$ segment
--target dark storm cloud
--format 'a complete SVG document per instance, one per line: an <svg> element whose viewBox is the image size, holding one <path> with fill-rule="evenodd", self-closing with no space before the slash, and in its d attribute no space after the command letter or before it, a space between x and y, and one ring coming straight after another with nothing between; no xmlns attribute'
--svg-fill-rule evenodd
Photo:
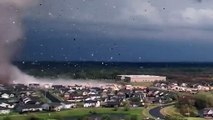
<svg viewBox="0 0 213 120"><path fill-rule="evenodd" d="M103 29L94 31L100 32L104 32L100 30L107 29L113 31L109 36L115 34L115 36L121 36L130 37L134 36L137 38L153 38L153 34L160 39L168 38L169 39L173 39L174 37L177 39L190 39L187 35L183 35L181 31L187 32L190 34L196 34L199 32L201 32L200 36L196 35L196 39L202 39L205 35L208 40L212 39L213 37L210 33L202 30L204 28L208 26L213 26L213 8L211 5L212 1L207 0L202 2L201 4L197 4L192 1L178 0L164 0L158 1L136 0L133 2L129 0L123 0L122 2L113 0L102 1L100 0L62 0L60 3L56 0L40 0L40 6L29 11L26 15L27 18L41 20L45 20L54 24L54 21L64 22L64 24L70 24L78 22L77 27L86 24L90 27L83 29L93 31L92 24L95 24L95 26L102 26ZM120 28L124 27L124 30L114 31L117 26ZM54 26L57 26L60 30L60 25L55 24ZM125 34L129 32L129 36ZM191 39L194 39L193 35Z"/></svg>
<svg viewBox="0 0 213 120"><path fill-rule="evenodd" d="M26 44L26 48L30 51L26 52L27 56L26 57L30 59L35 58L46 60L50 59L54 60L58 59L59 60L109 60L113 57L113 60L147 60L183 60L198 59L194 51L198 53L205 53L203 59L210 61L211 57L207 57L211 48L213 36L211 31L213 27L213 0L202 0L202 2L195 0L142 0L136 0L133 2L130 0L124 0L120 1L114 0L63 0L59 2L58 0L39 0L41 4L25 13L25 22L29 40ZM205 44L201 44L201 47L196 47L201 43L207 43ZM210 49L199 49L206 47ZM197 43L190 43L192 42L199 42Z"/></svg>
<svg viewBox="0 0 213 120"><path fill-rule="evenodd" d="M200 3L203 1L201 0L195 0Z"/></svg>

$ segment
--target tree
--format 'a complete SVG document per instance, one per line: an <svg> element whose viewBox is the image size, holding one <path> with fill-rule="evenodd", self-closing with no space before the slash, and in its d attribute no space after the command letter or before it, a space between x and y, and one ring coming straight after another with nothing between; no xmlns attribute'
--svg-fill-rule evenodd
<svg viewBox="0 0 213 120"><path fill-rule="evenodd" d="M130 107L130 105L129 101L125 101L127 102L124 102L124 111L129 111Z"/></svg>
<svg viewBox="0 0 213 120"><path fill-rule="evenodd" d="M207 99L208 107L213 107L213 96L211 95L206 97L208 98Z"/></svg>
<svg viewBox="0 0 213 120"><path fill-rule="evenodd" d="M195 102L195 107L200 110L206 107L207 107L207 100L206 102L205 98L197 98Z"/></svg>
<svg viewBox="0 0 213 120"><path fill-rule="evenodd" d="M212 107L213 106L213 102L211 101L213 101L213 97L212 96L208 96L208 95L204 93L199 93L201 94L196 95L195 100L195 107L200 110L201 109L208 107Z"/></svg>

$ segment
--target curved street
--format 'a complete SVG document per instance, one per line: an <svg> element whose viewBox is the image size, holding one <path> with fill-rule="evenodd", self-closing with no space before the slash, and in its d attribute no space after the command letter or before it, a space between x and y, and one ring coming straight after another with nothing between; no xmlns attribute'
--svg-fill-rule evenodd
<svg viewBox="0 0 213 120"><path fill-rule="evenodd" d="M154 117L157 118L164 119L165 117L165 116L161 114L160 110L164 108L175 104L176 103L171 103L173 104L168 104L159 106L154 108L149 111L149 114Z"/></svg>

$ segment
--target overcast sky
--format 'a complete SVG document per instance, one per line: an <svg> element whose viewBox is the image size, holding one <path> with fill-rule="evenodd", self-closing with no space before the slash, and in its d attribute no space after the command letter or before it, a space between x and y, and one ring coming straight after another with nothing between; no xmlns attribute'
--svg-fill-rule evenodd
<svg viewBox="0 0 213 120"><path fill-rule="evenodd" d="M213 5L213 0L59 0L40 0L38 4L25 11L23 21L27 39L25 42L22 52L21 58L27 60L41 60L80 61L131 61L135 62L160 61L213 61Z"/></svg>

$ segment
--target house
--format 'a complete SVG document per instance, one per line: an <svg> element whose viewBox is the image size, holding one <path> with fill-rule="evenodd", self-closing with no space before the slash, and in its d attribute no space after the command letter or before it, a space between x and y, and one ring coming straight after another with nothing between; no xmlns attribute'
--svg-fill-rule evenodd
<svg viewBox="0 0 213 120"><path fill-rule="evenodd" d="M29 89L28 86L27 86L23 84L15 84L13 87L15 91L19 91L28 90Z"/></svg>
<svg viewBox="0 0 213 120"><path fill-rule="evenodd" d="M19 103L19 99L17 98L12 98L14 99L9 99L5 101L1 101L0 99L1 102L6 102L11 104L15 104Z"/></svg>
<svg viewBox="0 0 213 120"><path fill-rule="evenodd" d="M84 102L84 107L100 107L100 102L98 101L93 100L89 100Z"/></svg>
<svg viewBox="0 0 213 120"><path fill-rule="evenodd" d="M29 90L23 90L25 91L20 91L20 94L22 97L27 96L33 95L31 94L36 92Z"/></svg>
<svg viewBox="0 0 213 120"><path fill-rule="evenodd" d="M97 94L92 94L94 95L89 95L89 97L91 100L100 99L101 97L101 96Z"/></svg>
<svg viewBox="0 0 213 120"><path fill-rule="evenodd" d="M147 97L146 100L148 103L155 103L157 101L155 97Z"/></svg>
<svg viewBox="0 0 213 120"><path fill-rule="evenodd" d="M21 105L17 106L17 110L16 108L17 112L21 113L32 112L37 112L42 111L42 109L41 105L37 105L27 104L23 104L25 105Z"/></svg>
<svg viewBox="0 0 213 120"><path fill-rule="evenodd" d="M11 112L9 108L0 107L0 114L9 114Z"/></svg>
<svg viewBox="0 0 213 120"><path fill-rule="evenodd" d="M88 95L89 92L87 91L83 91L82 95L84 96Z"/></svg>
<svg viewBox="0 0 213 120"><path fill-rule="evenodd" d="M64 99L67 100L70 98L70 93L69 92L65 92L63 96Z"/></svg>
<svg viewBox="0 0 213 120"><path fill-rule="evenodd" d="M42 105L42 109L48 111L60 111L63 107L63 105L59 103L46 103Z"/></svg>
<svg viewBox="0 0 213 120"><path fill-rule="evenodd" d="M32 100L28 97L22 99L23 103L27 104L27 103L31 101Z"/></svg>
<svg viewBox="0 0 213 120"><path fill-rule="evenodd" d="M187 83L183 83L179 86L183 87L187 87Z"/></svg>
<svg viewBox="0 0 213 120"><path fill-rule="evenodd" d="M102 92L104 90L101 88L97 87L93 87L89 90L91 91L98 92Z"/></svg>
<svg viewBox="0 0 213 120"><path fill-rule="evenodd" d="M140 102L130 102L130 105L133 107L140 107L144 106L144 103Z"/></svg>
<svg viewBox="0 0 213 120"><path fill-rule="evenodd" d="M15 97L16 96L12 93L6 92L2 92L1 97L2 98L7 99Z"/></svg>
<svg viewBox="0 0 213 120"><path fill-rule="evenodd" d="M38 97L24 97L23 99L22 97L22 102L25 104L40 104L41 103Z"/></svg>
<svg viewBox="0 0 213 120"><path fill-rule="evenodd" d="M6 90L5 86L1 84L0 85L0 91L2 91Z"/></svg>
<svg viewBox="0 0 213 120"><path fill-rule="evenodd" d="M52 85L52 88L58 90L65 88L65 86L61 85Z"/></svg>
<svg viewBox="0 0 213 120"><path fill-rule="evenodd" d="M75 90L82 90L83 89L82 85L76 85L74 86Z"/></svg>
<svg viewBox="0 0 213 120"><path fill-rule="evenodd" d="M206 108L203 110L203 114L204 118L212 118L213 116L213 108Z"/></svg>
<svg viewBox="0 0 213 120"><path fill-rule="evenodd" d="M76 108L77 106L78 105L74 102L65 102L61 103L63 109L65 109Z"/></svg>
<svg viewBox="0 0 213 120"><path fill-rule="evenodd" d="M209 91L210 89L210 87L206 86L198 85L197 88L198 90L205 91Z"/></svg>
<svg viewBox="0 0 213 120"><path fill-rule="evenodd" d="M6 108L10 108L11 109L15 107L15 104L11 103L3 102L1 104L0 102L0 107Z"/></svg>
<svg viewBox="0 0 213 120"><path fill-rule="evenodd" d="M50 89L52 86L52 84L45 84L42 86L46 89Z"/></svg>
<svg viewBox="0 0 213 120"><path fill-rule="evenodd" d="M125 85L125 89L130 90L134 89L133 88L133 86L131 85Z"/></svg>
<svg viewBox="0 0 213 120"><path fill-rule="evenodd" d="M1 96L1 98L8 99L10 98L9 94L5 93L4 92Z"/></svg>
<svg viewBox="0 0 213 120"><path fill-rule="evenodd" d="M31 88L39 88L40 86L40 84L36 83L30 83L29 86Z"/></svg>
<svg viewBox="0 0 213 120"><path fill-rule="evenodd" d="M114 100L108 100L110 101L106 101L103 105L103 107L119 107L120 105L120 103L118 101Z"/></svg>
<svg viewBox="0 0 213 120"><path fill-rule="evenodd" d="M81 102L86 98L82 95L71 94L69 99L66 101L75 102Z"/></svg>

